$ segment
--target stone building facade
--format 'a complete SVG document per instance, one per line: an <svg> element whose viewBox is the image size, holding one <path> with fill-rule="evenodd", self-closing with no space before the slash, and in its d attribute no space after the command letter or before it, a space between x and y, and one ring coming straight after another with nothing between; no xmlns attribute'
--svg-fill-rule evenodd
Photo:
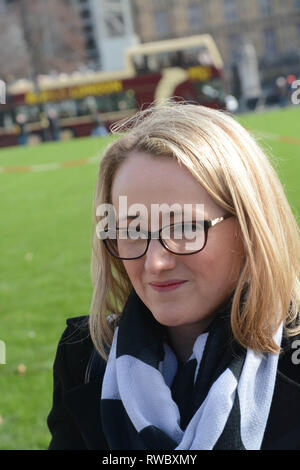
<svg viewBox="0 0 300 470"><path fill-rule="evenodd" d="M229 82L239 58L239 50L243 41L250 41L254 46L257 53L262 80L266 84L273 82L280 75L294 74L300 77L300 0L236 0L132 0L132 6L135 29L142 42L164 39L203 33L210 33L215 40L224 61L225 75L229 78Z"/></svg>

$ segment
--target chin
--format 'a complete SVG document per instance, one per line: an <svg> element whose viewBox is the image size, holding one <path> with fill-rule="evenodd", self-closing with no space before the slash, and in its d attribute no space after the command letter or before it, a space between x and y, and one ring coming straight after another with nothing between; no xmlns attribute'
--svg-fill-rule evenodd
<svg viewBox="0 0 300 470"><path fill-rule="evenodd" d="M175 327L182 326L182 322L181 321L177 321L177 322L171 319L167 319L159 317L154 317L157 321L157 322L166 327Z"/></svg>
<svg viewBox="0 0 300 470"><path fill-rule="evenodd" d="M184 324L184 315L180 312L170 311L166 312L165 310L161 312L155 310L151 310L153 317L161 324L165 326L179 326L183 324Z"/></svg>

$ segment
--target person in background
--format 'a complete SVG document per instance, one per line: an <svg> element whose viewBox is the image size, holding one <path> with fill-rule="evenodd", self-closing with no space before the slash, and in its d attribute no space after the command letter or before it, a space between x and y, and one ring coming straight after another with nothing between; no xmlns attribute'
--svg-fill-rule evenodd
<svg viewBox="0 0 300 470"><path fill-rule="evenodd" d="M47 142L50 138L49 133L49 122L47 114L44 110L40 110L40 114L39 116L40 120L41 132L41 137L43 142Z"/></svg>
<svg viewBox="0 0 300 470"><path fill-rule="evenodd" d="M18 113L16 117L16 122L18 127L19 133L18 139L19 145L27 145L28 139L27 124L27 120L25 114L21 113Z"/></svg>
<svg viewBox="0 0 300 470"><path fill-rule="evenodd" d="M278 96L279 105L282 107L284 107L287 105L288 101L288 87L287 82L285 77L281 76L276 79L276 84Z"/></svg>
<svg viewBox="0 0 300 470"><path fill-rule="evenodd" d="M103 122L99 115L96 115L93 120L93 128L91 134L91 136L104 136L108 135L108 132L106 128L103 123Z"/></svg>
<svg viewBox="0 0 300 470"><path fill-rule="evenodd" d="M51 139L51 140L56 141L60 139L60 128L59 123L58 114L55 108L50 108L48 111L47 115L49 123L49 128Z"/></svg>

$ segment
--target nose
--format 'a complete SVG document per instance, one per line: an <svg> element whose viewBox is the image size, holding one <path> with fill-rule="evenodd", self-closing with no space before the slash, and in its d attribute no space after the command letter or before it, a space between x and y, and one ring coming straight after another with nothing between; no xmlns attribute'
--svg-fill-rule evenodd
<svg viewBox="0 0 300 470"><path fill-rule="evenodd" d="M158 239L151 239L149 245L148 249L145 255L144 269L153 274L156 274L161 271L173 269L176 265L176 255L169 252L164 248Z"/></svg>

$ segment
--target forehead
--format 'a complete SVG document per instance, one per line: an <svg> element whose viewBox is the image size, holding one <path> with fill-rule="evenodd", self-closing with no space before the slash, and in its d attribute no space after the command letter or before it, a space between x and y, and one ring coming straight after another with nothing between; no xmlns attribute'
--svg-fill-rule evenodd
<svg viewBox="0 0 300 470"><path fill-rule="evenodd" d="M215 211L218 207L212 198L187 169L173 158L164 156L161 157L153 156L143 152L135 152L130 154L126 161L120 166L115 175L112 186L112 202L117 210L119 196L127 196L128 204L140 203L148 207L152 204L161 204L165 203L171 205L175 203L184 204L204 204L204 211L207 212Z"/></svg>

